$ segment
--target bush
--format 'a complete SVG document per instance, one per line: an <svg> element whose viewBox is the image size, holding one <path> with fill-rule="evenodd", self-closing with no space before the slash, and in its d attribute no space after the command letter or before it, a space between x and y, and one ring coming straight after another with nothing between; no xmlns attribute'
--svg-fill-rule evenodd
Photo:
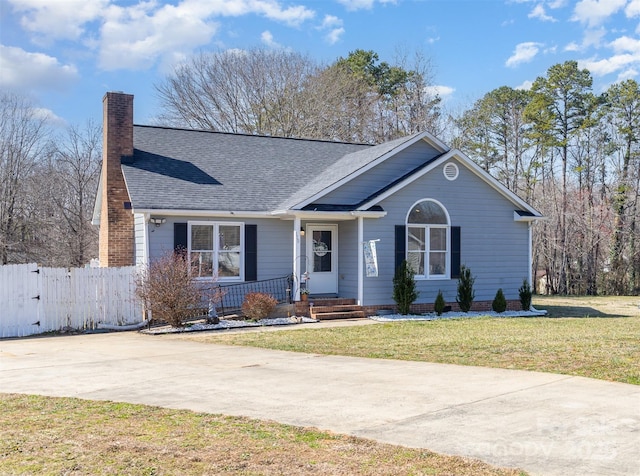
<svg viewBox="0 0 640 476"><path fill-rule="evenodd" d="M443 312L446 305L441 289L439 291L434 304L434 309L437 315L441 316Z"/></svg>
<svg viewBox="0 0 640 476"><path fill-rule="evenodd" d="M246 317L252 320L258 320L267 317L275 308L277 304L277 300L272 296L268 294L259 292L252 292L245 295L244 301L242 305L242 311Z"/></svg>
<svg viewBox="0 0 640 476"><path fill-rule="evenodd" d="M494 312L501 313L505 311L507 307L507 303L502 288L498 289L498 290L492 303L492 308Z"/></svg>
<svg viewBox="0 0 640 476"><path fill-rule="evenodd" d="M463 265L460 271L460 277L458 281L456 301L463 312L468 312L471 308L474 297L475 299L475 294L473 287L476 278L472 276L470 269Z"/></svg>
<svg viewBox="0 0 640 476"><path fill-rule="evenodd" d="M531 307L532 295L532 291L527 279L524 279L522 285L519 289L519 295L521 306L523 311L529 311Z"/></svg>
<svg viewBox="0 0 640 476"><path fill-rule="evenodd" d="M196 316L201 310L206 310L210 303L216 303L220 301L221 295L218 291L212 291L210 286L204 286L191 275L189 263L183 253L168 252L159 258L153 261L145 268L138 273L135 284L136 286L135 293L143 302L146 310L151 311L151 319L165 321L173 327L182 327L185 319Z"/></svg>
<svg viewBox="0 0 640 476"><path fill-rule="evenodd" d="M393 298L397 305L399 312L403 315L409 314L411 304L418 298L419 294L416 289L416 285L414 277L414 272L405 259L397 269L393 281Z"/></svg>

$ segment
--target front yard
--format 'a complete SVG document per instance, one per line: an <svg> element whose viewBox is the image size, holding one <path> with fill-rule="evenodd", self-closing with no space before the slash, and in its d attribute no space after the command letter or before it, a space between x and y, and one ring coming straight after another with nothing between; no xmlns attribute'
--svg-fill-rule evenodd
<svg viewBox="0 0 640 476"><path fill-rule="evenodd" d="M548 316L540 318L483 318L383 323L378 325L229 334L211 334L189 337L213 343L254 346L274 349L323 354L422 361L538 371L582 376L640 385L640 297L559 297L535 296L533 303L536 308L548 310Z"/></svg>
<svg viewBox="0 0 640 476"><path fill-rule="evenodd" d="M476 460L436 454L427 450L405 448L354 437L245 418L215 415L121 403L88 401L76 399L0 394L0 474L56 474L109 475L116 474L147 475L387 475L427 474L431 475L514 476L526 474L515 470L497 468Z"/></svg>

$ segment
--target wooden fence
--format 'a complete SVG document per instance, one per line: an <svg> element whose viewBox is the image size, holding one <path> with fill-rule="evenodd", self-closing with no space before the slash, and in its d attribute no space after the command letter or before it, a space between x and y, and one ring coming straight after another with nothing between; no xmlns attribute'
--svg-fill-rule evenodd
<svg viewBox="0 0 640 476"><path fill-rule="evenodd" d="M101 324L116 326L138 323L142 321L142 306L135 296L135 267L107 268L48 268L40 267L34 264L0 266L0 337L20 337L55 331L96 329Z"/></svg>

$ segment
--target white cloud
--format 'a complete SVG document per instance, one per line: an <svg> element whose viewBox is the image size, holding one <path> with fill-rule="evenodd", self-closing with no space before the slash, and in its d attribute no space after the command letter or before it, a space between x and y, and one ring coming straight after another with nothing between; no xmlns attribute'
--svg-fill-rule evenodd
<svg viewBox="0 0 640 476"><path fill-rule="evenodd" d="M13 11L22 15L20 22L24 29L36 35L35 40L39 42L60 39L78 39L84 32L84 25L99 18L111 0L68 0L62 1L40 0L7 0L13 5Z"/></svg>
<svg viewBox="0 0 640 476"><path fill-rule="evenodd" d="M509 67L515 67L523 63L531 62L538 53L542 44L534 42L525 42L517 45L514 52L512 56L507 59L505 65Z"/></svg>
<svg viewBox="0 0 640 476"><path fill-rule="evenodd" d="M342 36L345 32L345 29L343 27L343 20L335 16L331 15L325 15L321 25L316 29L321 30L325 30L329 29L329 32L325 34L324 38L326 42L332 45L338 42Z"/></svg>
<svg viewBox="0 0 640 476"><path fill-rule="evenodd" d="M377 1L375 0L336 0L341 4L349 11L355 11L365 9L371 9ZM397 4L397 0L377 0L381 4L385 5L388 4L394 5Z"/></svg>
<svg viewBox="0 0 640 476"><path fill-rule="evenodd" d="M547 15L543 4L537 4L533 9L528 15L528 18L536 18L542 21L556 22L557 21L554 17Z"/></svg>
<svg viewBox="0 0 640 476"><path fill-rule="evenodd" d="M575 52L580 51L581 47L577 43L573 42L571 42L565 46L564 51L571 52Z"/></svg>
<svg viewBox="0 0 640 476"><path fill-rule="evenodd" d="M210 44L219 28L216 17L256 15L295 27L315 16L314 11L302 5L286 6L282 0L178 0L172 3L166 3L155 0L137 0L133 2L117 2L113 0L6 0L12 3L15 12L20 15L23 28L33 34L34 41L64 39L81 41L86 47L99 50L99 66L105 70L126 69L142 70L159 63L164 64L175 62L200 46ZM98 37L91 37L86 31L90 22L101 23Z"/></svg>
<svg viewBox="0 0 640 476"><path fill-rule="evenodd" d="M20 48L0 45L0 81L0 86L10 89L29 90L43 89L64 90L74 81L78 78L78 71L74 65L63 65L55 58L45 54L28 52Z"/></svg>
<svg viewBox="0 0 640 476"><path fill-rule="evenodd" d="M281 48L281 45L275 41L271 32L267 30L261 34L261 39L262 43L271 48Z"/></svg>
<svg viewBox="0 0 640 476"><path fill-rule="evenodd" d="M330 44L332 45L338 42L342 36L345 32L345 28L339 27L341 28L335 28L325 35L325 41Z"/></svg>
<svg viewBox="0 0 640 476"><path fill-rule="evenodd" d="M633 79L638 76L638 72L635 68L630 68L620 73L617 77L616 82L622 82L628 79Z"/></svg>
<svg viewBox="0 0 640 476"><path fill-rule="evenodd" d="M207 22L202 18L206 18L201 6L185 0L177 6L167 5L155 10L153 3L141 3L131 7L110 6L104 15L104 23L101 30L101 43L99 64L105 70L128 69L139 70L146 69L152 66L160 59L168 60L170 56L189 51L195 47L209 43L216 32L218 26L212 22Z"/></svg>
<svg viewBox="0 0 640 476"><path fill-rule="evenodd" d="M627 0L580 0L575 6L572 20L587 24L590 27L598 26L609 17L623 8L626 4Z"/></svg>
<svg viewBox="0 0 640 476"><path fill-rule="evenodd" d="M514 89L519 90L530 90L533 84L533 81L529 80L525 80L524 82L514 88Z"/></svg>
<svg viewBox="0 0 640 476"><path fill-rule="evenodd" d="M637 55L640 54L640 39L637 39L626 36L618 38L609 44L613 49L617 53L629 52Z"/></svg>
<svg viewBox="0 0 640 476"><path fill-rule="evenodd" d="M447 86L441 85L435 85L433 86L428 86L424 88L425 92L429 95L433 96L437 96L444 100L451 96L455 92L455 88Z"/></svg>
<svg viewBox="0 0 640 476"><path fill-rule="evenodd" d="M583 60L579 61L580 68L586 68L595 76L604 76L628 67L638 62L640 58L637 56L630 54L620 54L611 57L599 60Z"/></svg>
<svg viewBox="0 0 640 476"><path fill-rule="evenodd" d="M625 13L628 18L633 18L637 16L640 16L640 0L631 0L625 9Z"/></svg>

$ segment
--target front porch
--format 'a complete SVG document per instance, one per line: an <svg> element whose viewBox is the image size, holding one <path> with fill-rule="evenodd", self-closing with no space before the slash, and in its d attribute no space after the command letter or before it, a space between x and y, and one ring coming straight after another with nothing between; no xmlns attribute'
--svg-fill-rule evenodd
<svg viewBox="0 0 640 476"><path fill-rule="evenodd" d="M310 317L319 320L345 319L366 318L367 314L365 308L357 304L355 299L319 297L320 298L309 297L307 301L296 301L295 308L296 315Z"/></svg>

